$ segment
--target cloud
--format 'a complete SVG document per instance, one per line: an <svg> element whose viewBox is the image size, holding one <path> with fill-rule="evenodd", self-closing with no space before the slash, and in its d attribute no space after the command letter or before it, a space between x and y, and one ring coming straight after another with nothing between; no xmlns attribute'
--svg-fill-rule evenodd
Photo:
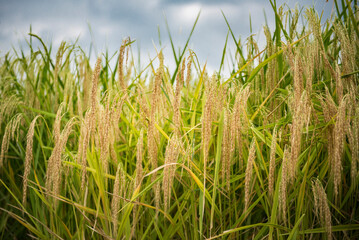
<svg viewBox="0 0 359 240"><path fill-rule="evenodd" d="M174 64L170 42L168 37L164 19L165 12L176 48L184 46L198 12L201 11L201 15L189 45L197 54L201 63L207 62L209 68L215 69L219 66L228 29L221 11L225 14L236 38L241 37L243 43L250 34L250 26L249 15L250 13L253 32L259 35L265 22L263 11L265 9L270 26L274 26L273 14L269 2L265 0L240 1L236 0L197 0L193 1L187 0L135 0L131 1L103 0L93 0L73 1L69 0L55 1L34 0L30 1L25 0L11 1L0 0L0 50L2 54L10 50L12 45L19 41L24 45L24 37L29 31L30 23L34 32L45 39L47 43L52 42L55 50L62 40L73 41L80 37L79 43L82 48L88 48L91 42L95 41L97 53L104 52L107 47L111 54L120 48L122 40L128 36L137 40L135 45L140 44L143 61L147 60L148 53L152 58L155 54L154 42L159 49L158 26L160 30L162 45L165 49L166 58L170 65ZM317 0L315 4L318 11L325 10L325 17L330 13L330 4ZM293 1L285 0L277 0L277 6L284 2L294 8ZM234 49L234 43L230 35L229 38L230 46ZM93 35L91 36L88 24L90 25ZM133 52L137 54L135 47ZM259 41L264 42L262 37Z"/></svg>

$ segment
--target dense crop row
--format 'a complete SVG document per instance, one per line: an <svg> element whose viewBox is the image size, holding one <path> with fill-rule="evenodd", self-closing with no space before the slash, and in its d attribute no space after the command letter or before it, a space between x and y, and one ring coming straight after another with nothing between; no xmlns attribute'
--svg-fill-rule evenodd
<svg viewBox="0 0 359 240"><path fill-rule="evenodd" d="M252 36L247 39L245 46L240 45L229 28L229 33L236 45L230 78L216 73L208 73L205 66L199 66L195 52L185 48L179 53L173 51L177 69L170 74L161 51L144 69L139 69L131 55L131 41L126 38L116 56L118 60L115 69L111 69L108 55L99 56L94 67L90 65L90 60L79 46L63 43L57 51L56 59L52 59L51 49L43 44L40 49L33 49L29 43L30 54L20 51L2 56L0 68L0 135L1 139L0 172L0 236L6 239L32 237L42 239L131 239L197 239L208 238L241 239L309 239L322 239L359 238L359 170L359 90L358 85L359 53L358 7L343 0L339 7L335 0L336 16L321 25L318 14L312 9L300 11L274 7L276 28L272 30L265 26L266 46L261 52ZM38 36L31 34L32 41L43 41ZM304 27L297 26L301 16L304 20Z"/></svg>

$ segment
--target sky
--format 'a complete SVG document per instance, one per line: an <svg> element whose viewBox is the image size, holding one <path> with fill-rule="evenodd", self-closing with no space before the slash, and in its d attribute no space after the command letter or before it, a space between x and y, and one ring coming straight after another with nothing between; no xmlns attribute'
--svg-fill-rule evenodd
<svg viewBox="0 0 359 240"><path fill-rule="evenodd" d="M42 38L46 44L52 44L55 53L61 41L74 42L78 39L79 44L88 54L92 42L94 44L91 53L92 60L97 55L108 51L110 55L115 53L119 48L123 40L129 36L132 40L136 40L132 48L137 62L139 51L141 55L140 59L143 66L156 56L156 49L163 49L165 58L165 64L173 68L174 62L171 46L166 29L165 18L167 20L175 46L183 48L197 15L201 11L198 22L191 39L189 46L197 55L201 64L207 63L208 69L214 71L219 67L228 29L221 11L224 13L236 37L240 37L243 43L250 35L250 21L252 26L252 32L262 48L266 42L262 30L266 22L265 15L270 28L274 28L274 16L269 0L206 0L171 0L79 0L75 1L67 0L0 0L0 57L13 48L18 49L22 45L26 50L26 42L29 38L30 24L33 32ZM303 0L299 1L287 0L277 0L277 5L285 4L291 8L297 6L314 6L319 13L323 12L324 18L328 18L333 8L333 0ZM161 47L159 38L160 31Z"/></svg>

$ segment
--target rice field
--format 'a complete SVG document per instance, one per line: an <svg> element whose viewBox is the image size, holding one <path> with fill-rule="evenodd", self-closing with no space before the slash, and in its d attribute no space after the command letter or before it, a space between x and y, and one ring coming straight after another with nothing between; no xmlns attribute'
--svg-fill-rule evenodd
<svg viewBox="0 0 359 240"><path fill-rule="evenodd" d="M321 24L320 14L311 9L293 10L273 5L275 29L264 28L266 46L261 50L252 35L243 44L236 38L225 16L229 34L223 50L222 64L216 72L208 72L206 66L199 63L195 51L185 46L180 51L172 44L176 68L171 72L161 51L141 69L132 53L133 43L130 38L124 40L115 55L102 54L94 61L76 44L62 43L58 49L46 46L40 37L31 32L28 51L20 49L4 55L0 60L0 239L300 239L359 239L359 81L359 10L356 1L335 1L334 17ZM225 77L221 73L230 53L231 75ZM231 53L228 43L234 43L236 47ZM109 63L113 58L116 62L114 69ZM42 45L38 48L32 47L35 41ZM198 17L192 28L194 32Z"/></svg>

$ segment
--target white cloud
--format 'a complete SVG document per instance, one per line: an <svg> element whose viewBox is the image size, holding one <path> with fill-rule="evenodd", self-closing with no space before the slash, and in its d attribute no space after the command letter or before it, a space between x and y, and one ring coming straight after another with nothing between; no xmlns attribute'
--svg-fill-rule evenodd
<svg viewBox="0 0 359 240"><path fill-rule="evenodd" d="M168 10L168 15L172 17L171 18L172 20L177 22L177 24L182 25L188 27L193 24L198 14L202 7L200 3L189 3L191 4L175 5L171 6Z"/></svg>

